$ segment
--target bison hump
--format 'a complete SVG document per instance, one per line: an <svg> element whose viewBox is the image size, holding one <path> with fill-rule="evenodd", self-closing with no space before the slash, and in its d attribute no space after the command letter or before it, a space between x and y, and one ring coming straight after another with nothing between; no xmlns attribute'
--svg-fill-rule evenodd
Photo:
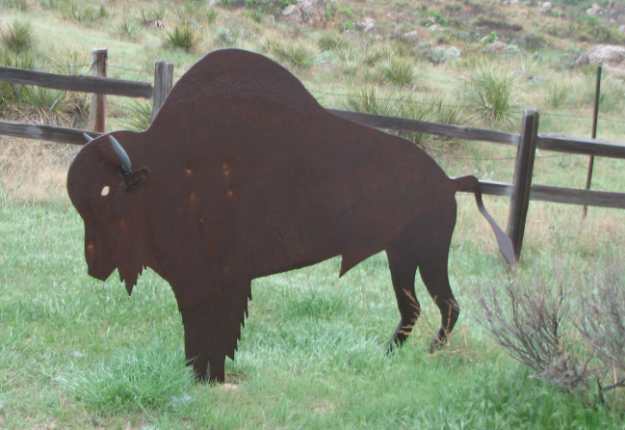
<svg viewBox="0 0 625 430"><path fill-rule="evenodd" d="M172 121L186 111L190 113L207 108L217 99L232 99L233 104L242 99L253 99L259 101L267 101L286 105L295 110L302 111L318 110L322 108L297 78L286 69L272 60L257 53L236 49L224 49L209 53L192 66L176 84L170 93L154 122L156 124Z"/></svg>

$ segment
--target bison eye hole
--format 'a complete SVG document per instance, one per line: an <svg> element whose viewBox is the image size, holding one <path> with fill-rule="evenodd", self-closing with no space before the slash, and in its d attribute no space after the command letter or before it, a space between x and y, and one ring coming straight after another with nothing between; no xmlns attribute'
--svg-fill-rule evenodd
<svg viewBox="0 0 625 430"><path fill-rule="evenodd" d="M108 185L104 185L100 192L100 194L103 198L104 197L108 196L110 192L110 187Z"/></svg>

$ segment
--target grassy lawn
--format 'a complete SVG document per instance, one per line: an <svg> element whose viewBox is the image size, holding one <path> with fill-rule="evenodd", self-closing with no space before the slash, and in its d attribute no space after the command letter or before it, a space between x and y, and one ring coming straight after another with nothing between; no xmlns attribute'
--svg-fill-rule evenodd
<svg viewBox="0 0 625 430"><path fill-rule="evenodd" d="M181 323L169 285L152 273L143 276L131 299L114 276L103 285L86 276L82 252L82 227L78 216L64 198L39 205L2 201L0 217L0 426L10 428L435 428L622 428L622 417L608 411L587 407L581 398L565 394L533 378L490 341L479 324L482 314L476 302L484 287L506 283L510 276L492 250L484 251L478 239L466 237L482 230L471 200L460 197L461 215L451 257L451 277L464 313L448 348L432 356L425 351L437 325L438 313L421 285L416 286L424 311L412 337L397 355L385 357L385 344L398 319L384 255L374 256L338 281L339 260L255 281L250 313L236 360L227 362L227 386L211 387L194 383L184 364ZM575 238L570 230L554 237L537 239L535 224L529 224L525 263L513 277L530 278L536 270L544 274L554 269L550 255L557 247L569 269L584 271L616 250L602 231L614 211L592 216L587 221L588 231ZM561 213L538 205L537 215ZM566 209L566 218L579 209Z"/></svg>

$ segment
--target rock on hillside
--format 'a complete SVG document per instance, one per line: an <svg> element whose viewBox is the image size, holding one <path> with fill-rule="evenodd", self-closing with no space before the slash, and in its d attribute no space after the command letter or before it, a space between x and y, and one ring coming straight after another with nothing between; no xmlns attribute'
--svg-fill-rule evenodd
<svg viewBox="0 0 625 430"><path fill-rule="evenodd" d="M606 70L625 78L625 47L614 45L595 45L588 51L579 57L576 62L577 65L594 64L603 64Z"/></svg>
<svg viewBox="0 0 625 430"><path fill-rule="evenodd" d="M297 24L306 24L314 26L324 25L326 18L326 4L333 0L298 0L295 4L288 6L281 11L282 18L290 22Z"/></svg>

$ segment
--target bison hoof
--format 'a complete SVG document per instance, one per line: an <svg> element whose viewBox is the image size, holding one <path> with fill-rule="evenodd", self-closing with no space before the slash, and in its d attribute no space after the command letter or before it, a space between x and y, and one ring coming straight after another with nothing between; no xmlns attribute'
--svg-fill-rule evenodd
<svg viewBox="0 0 625 430"><path fill-rule="evenodd" d="M430 353L434 353L440 350L445 346L447 342L447 338L440 338L437 336L432 339L429 350Z"/></svg>

